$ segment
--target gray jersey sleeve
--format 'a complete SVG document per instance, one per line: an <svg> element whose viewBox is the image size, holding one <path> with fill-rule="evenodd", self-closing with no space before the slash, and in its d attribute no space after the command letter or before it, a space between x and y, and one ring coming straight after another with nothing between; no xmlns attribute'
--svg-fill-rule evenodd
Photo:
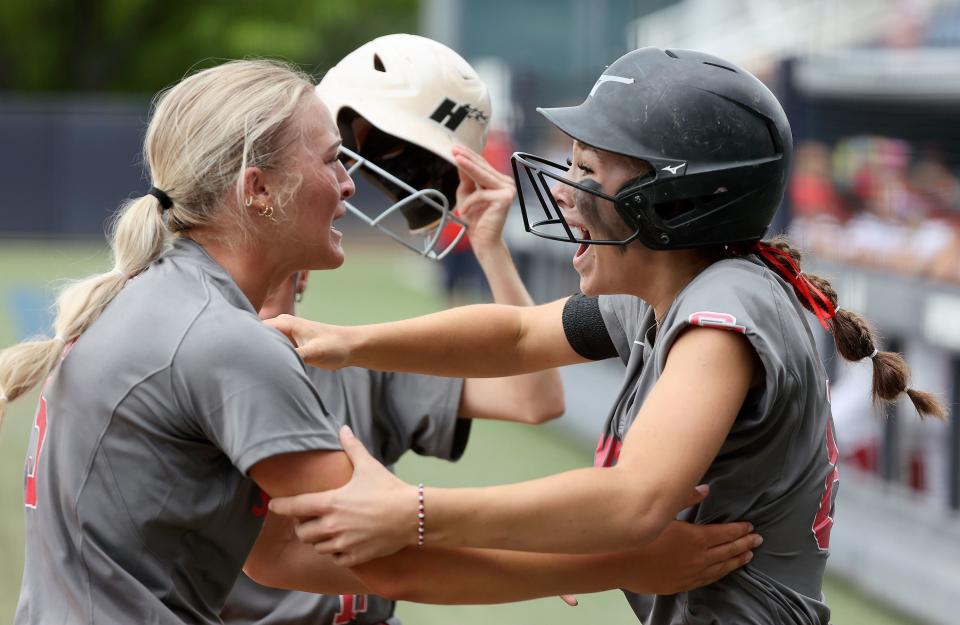
<svg viewBox="0 0 960 625"><path fill-rule="evenodd" d="M199 322L189 331L175 357L173 371L174 395L181 404L182 412L189 421L184 427L193 428L217 445L244 474L258 462L274 455L299 451L340 449L336 428L326 411L316 390L306 374L305 366L285 338L250 315L233 324ZM203 386L190 382L195 379L204 379Z"/></svg>
<svg viewBox="0 0 960 625"><path fill-rule="evenodd" d="M659 345L657 367L662 371L670 347L683 332L692 327L707 328L734 332L745 336L756 353L764 369L764 382L758 398L754 391L747 401L760 401L755 414L770 415L773 400L790 395L786 391L787 379L792 375L788 361L791 357L781 320L787 314L796 314L793 310L780 310L783 297L776 297L772 289L775 283L771 279L762 277L754 266L746 263L726 263L723 271L710 272L705 279L701 278L695 286L679 297L662 322L663 336L657 338Z"/></svg>
<svg viewBox="0 0 960 625"><path fill-rule="evenodd" d="M373 419L389 433L384 440L384 462L393 462L409 449L419 454L451 460L458 460L465 449L471 426L471 420L458 418L458 411L464 380L460 378L452 378L390 372L370 372L376 379L377 396L373 405Z"/></svg>
<svg viewBox="0 0 960 625"><path fill-rule="evenodd" d="M634 342L637 338L643 316L647 313L649 306L638 297L627 295L602 295L597 298L601 315L608 333L617 352L624 364L628 362Z"/></svg>

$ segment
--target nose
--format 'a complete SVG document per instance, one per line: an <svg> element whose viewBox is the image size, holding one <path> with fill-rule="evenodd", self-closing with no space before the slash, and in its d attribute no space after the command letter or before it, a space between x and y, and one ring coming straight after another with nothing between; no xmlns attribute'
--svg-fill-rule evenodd
<svg viewBox="0 0 960 625"><path fill-rule="evenodd" d="M338 178L338 182L340 186L340 197L341 201L348 199L354 195L356 190L355 183L347 171L342 161L338 160L338 168L337 172Z"/></svg>
<svg viewBox="0 0 960 625"><path fill-rule="evenodd" d="M572 187L556 180L550 187L549 190L562 212L568 214L572 211L575 205L574 195ZM566 177L569 178L571 172L569 169Z"/></svg>

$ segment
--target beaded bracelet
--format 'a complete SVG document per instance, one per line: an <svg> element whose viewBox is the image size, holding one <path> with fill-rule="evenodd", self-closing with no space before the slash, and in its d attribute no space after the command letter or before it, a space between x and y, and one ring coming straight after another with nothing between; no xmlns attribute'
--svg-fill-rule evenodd
<svg viewBox="0 0 960 625"><path fill-rule="evenodd" d="M424 493L424 486L421 482L418 486L418 540L417 544L419 548L424 545L425 533L425 516Z"/></svg>

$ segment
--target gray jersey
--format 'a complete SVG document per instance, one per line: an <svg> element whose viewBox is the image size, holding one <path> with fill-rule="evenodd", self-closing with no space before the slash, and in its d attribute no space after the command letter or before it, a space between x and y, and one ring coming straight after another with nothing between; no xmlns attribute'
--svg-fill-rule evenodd
<svg viewBox="0 0 960 625"><path fill-rule="evenodd" d="M374 457L389 466L407 451L413 450L420 454L455 460L463 453L469 434L471 421L457 418L463 380L458 378L446 378L348 368L333 372L310 368L311 376L327 407L339 422L347 422ZM241 575L221 614L226 625L377 625L381 623L396 625L400 622L394 615L395 602L372 595L352 595L328 596L266 588Z"/></svg>
<svg viewBox="0 0 960 625"><path fill-rule="evenodd" d="M644 625L772 624L827 625L830 616L820 590L827 557L837 476L827 378L801 307L791 287L753 257L721 260L698 275L677 297L663 319L658 335L652 308L637 298L620 296L598 298L607 333L627 368L624 385L608 418L597 450L596 465L609 466L615 463L624 434L662 372L669 349L680 334L692 325L741 332L749 341L764 367L764 384L750 391L735 423L702 481L711 484L711 494L703 503L680 514L683 519L698 523L751 521L765 540L752 562L711 586L672 596L642 597L625 593ZM696 393L696 380L691 381L691 391Z"/></svg>
<svg viewBox="0 0 960 625"><path fill-rule="evenodd" d="M227 273L194 242L181 238L171 252L129 283L72 347L45 388L27 460L26 558L15 624L175 625L220 623L219 612L262 525L258 489L245 473L257 462L283 452L339 449L336 429L296 353L282 335L261 323L251 305Z"/></svg>

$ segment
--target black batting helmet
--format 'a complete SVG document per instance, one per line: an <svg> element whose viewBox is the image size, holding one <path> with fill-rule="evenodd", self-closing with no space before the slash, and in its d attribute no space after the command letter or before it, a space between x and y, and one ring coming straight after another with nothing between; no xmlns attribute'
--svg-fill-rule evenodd
<svg viewBox="0 0 960 625"><path fill-rule="evenodd" d="M548 238L594 244L621 244L637 239L651 249L673 249L748 242L762 238L783 198L793 146L788 120L778 100L757 77L731 63L703 53L685 50L665 50L649 47L626 53L603 72L582 104L573 107L537 109L556 127L584 145L648 162L654 170L650 176L629 182L612 197L565 179L549 166L564 168L543 158L520 153L514 155L514 168L527 230ZM571 231L548 190L544 175L612 201L633 234L618 241L579 240ZM524 169L539 198L547 219L530 222L518 169Z"/></svg>

